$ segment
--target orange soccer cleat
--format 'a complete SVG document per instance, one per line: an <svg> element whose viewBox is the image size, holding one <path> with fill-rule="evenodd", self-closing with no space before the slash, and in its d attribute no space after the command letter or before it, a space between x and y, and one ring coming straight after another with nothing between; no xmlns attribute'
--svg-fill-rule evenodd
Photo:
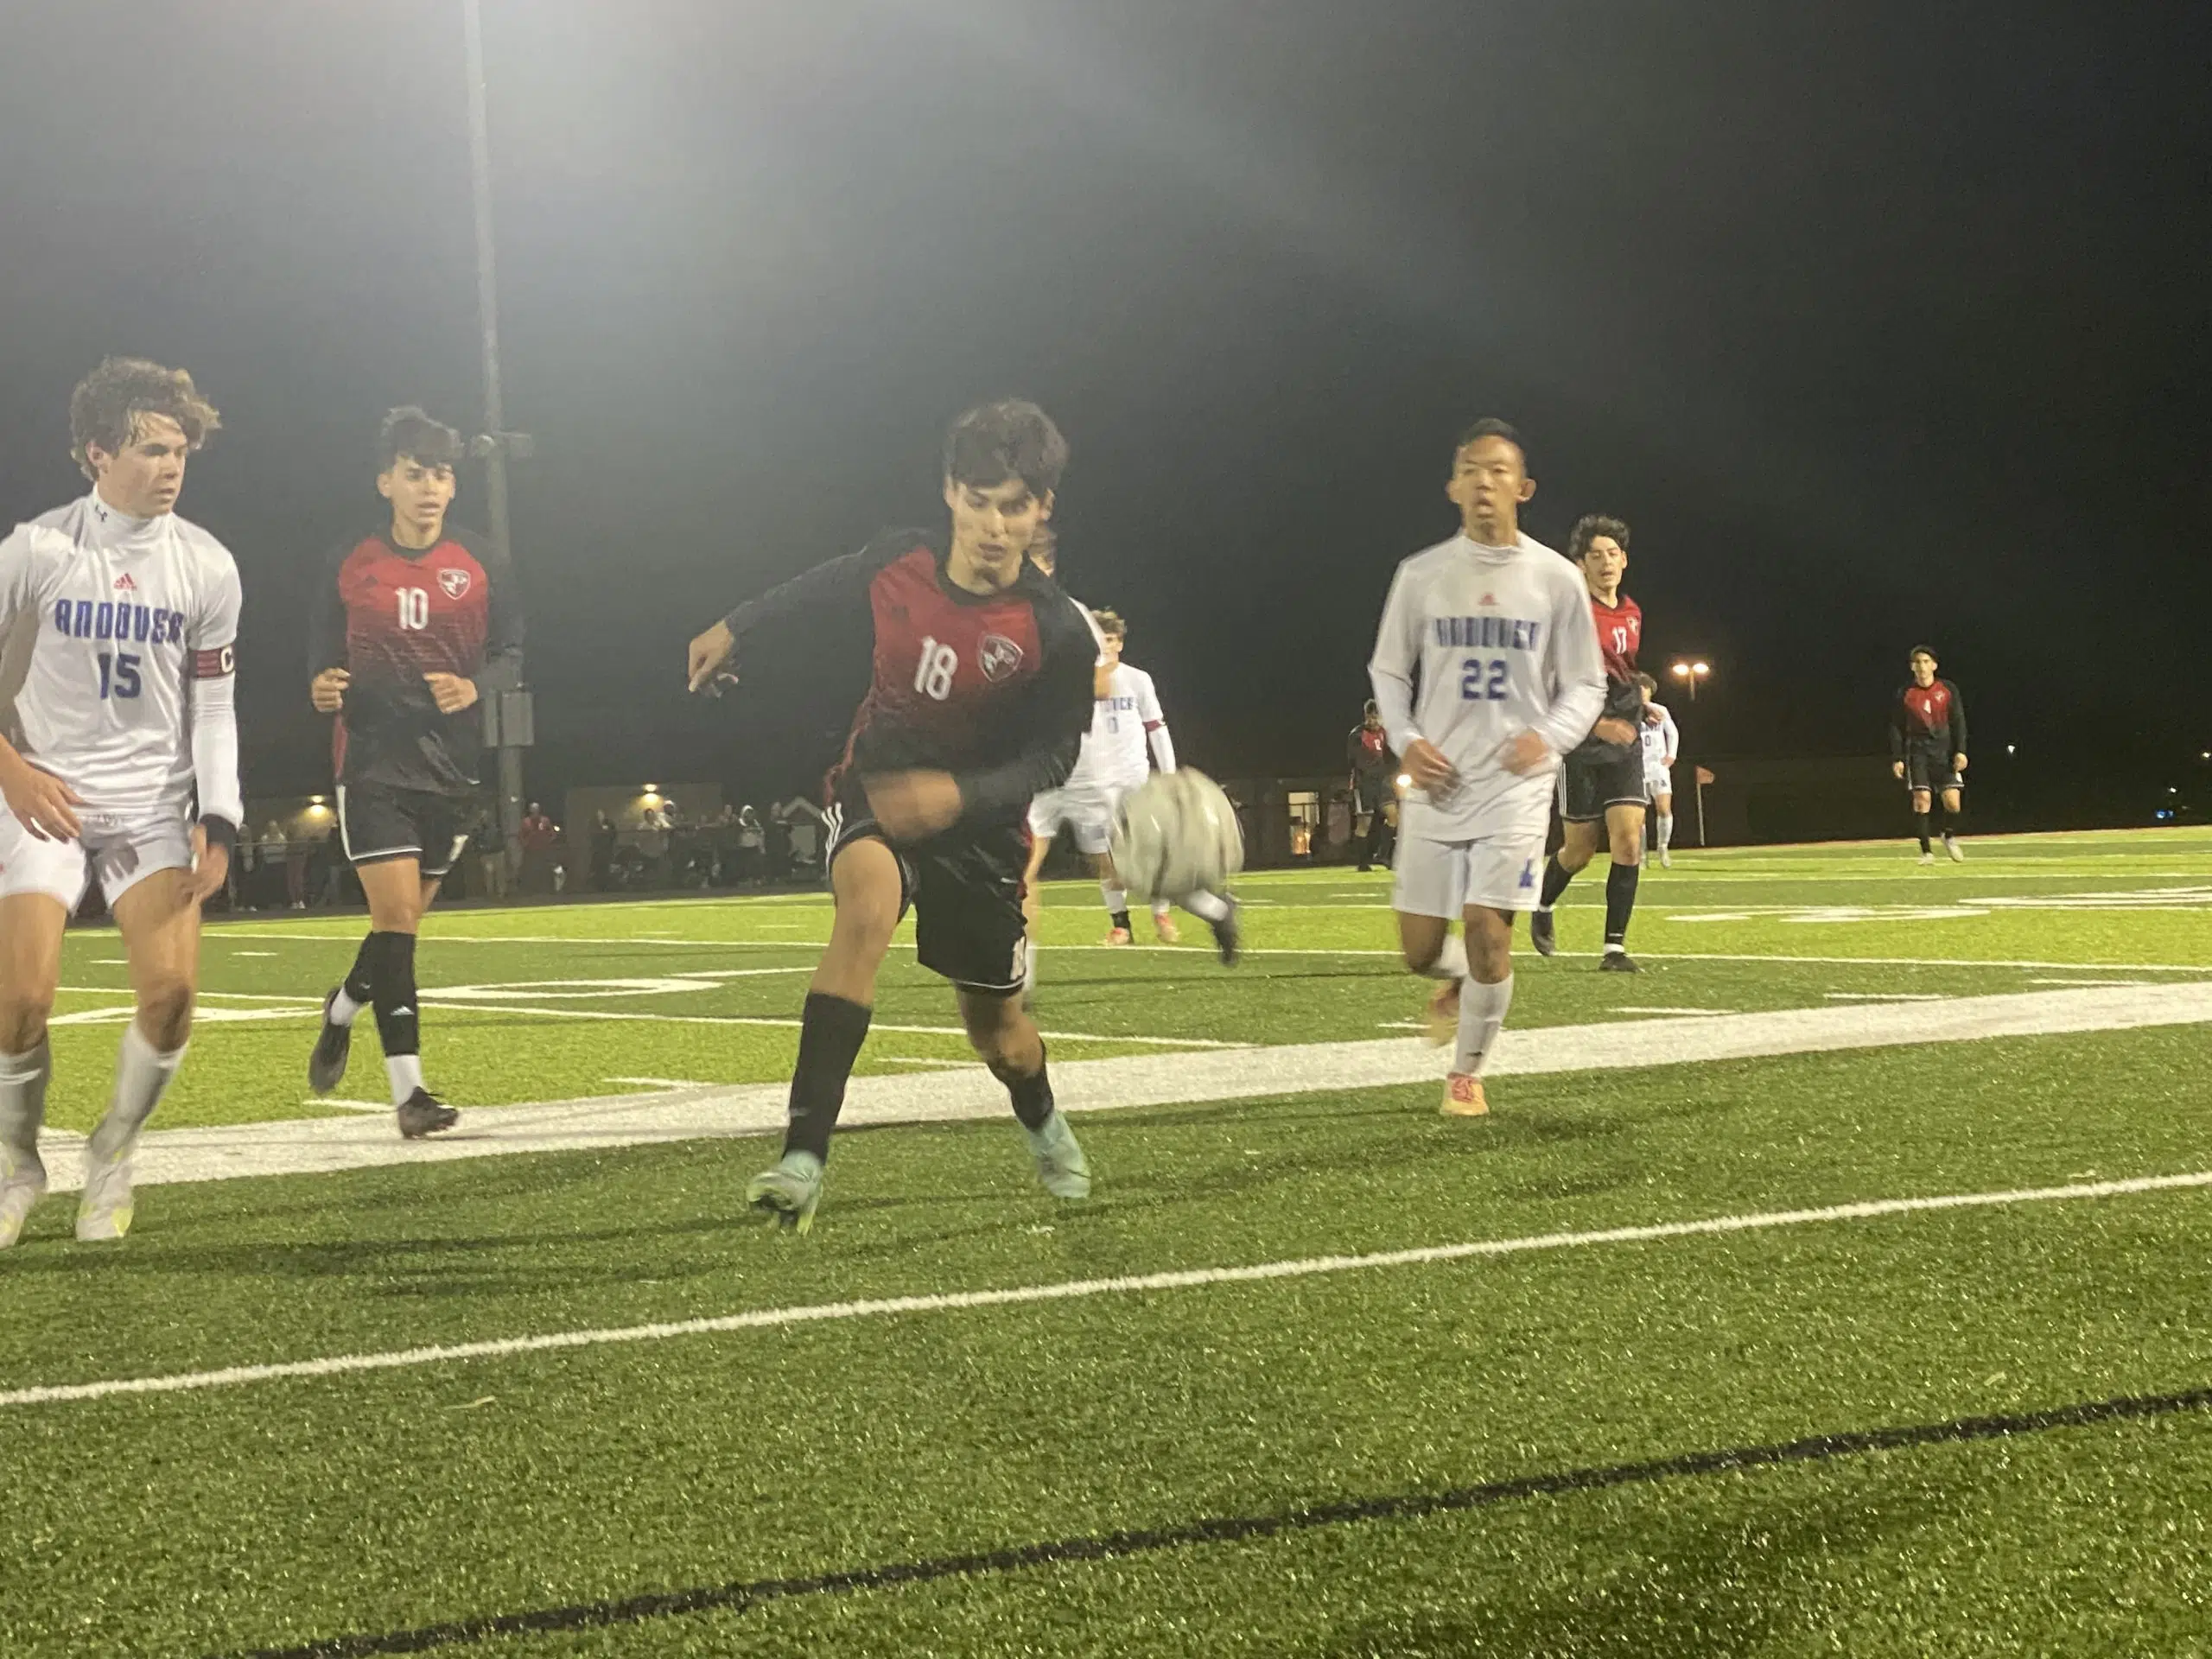
<svg viewBox="0 0 2212 1659"><path fill-rule="evenodd" d="M1111 927L1103 943L1109 946L1126 946L1133 944L1133 938L1129 930L1118 926Z"/></svg>
<svg viewBox="0 0 2212 1659"><path fill-rule="evenodd" d="M1179 943L1179 931L1170 915L1156 912L1153 918L1156 938L1161 944L1173 945Z"/></svg>
<svg viewBox="0 0 2212 1659"><path fill-rule="evenodd" d="M1456 1116L1477 1116L1486 1115L1489 1109L1480 1079L1470 1074L1454 1073L1447 1077L1446 1091L1440 1109L1442 1115Z"/></svg>

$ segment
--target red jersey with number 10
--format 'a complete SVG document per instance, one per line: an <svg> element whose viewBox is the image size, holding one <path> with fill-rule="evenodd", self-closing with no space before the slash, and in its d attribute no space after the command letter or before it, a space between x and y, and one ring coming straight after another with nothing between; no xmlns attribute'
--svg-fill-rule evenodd
<svg viewBox="0 0 2212 1659"><path fill-rule="evenodd" d="M435 672L474 681L480 698L519 687L523 622L511 574L484 543L465 531L451 531L425 550L401 549L379 531L338 550L310 630L310 676L337 666L351 676L333 740L337 780L446 793L463 792L476 784L483 713L475 704L450 715L441 714L424 677Z"/></svg>

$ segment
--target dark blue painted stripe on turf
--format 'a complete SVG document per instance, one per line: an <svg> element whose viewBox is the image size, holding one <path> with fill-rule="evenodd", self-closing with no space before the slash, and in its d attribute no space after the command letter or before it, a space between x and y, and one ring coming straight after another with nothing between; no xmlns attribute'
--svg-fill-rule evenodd
<svg viewBox="0 0 2212 1659"><path fill-rule="evenodd" d="M2126 1397L2026 1413L1821 1435L1791 1442L1689 1453L1669 1459L1534 1475L1454 1490L1349 1500L1276 1515L1206 1518L1172 1528L1126 1531L798 1578L759 1580L525 1611L476 1617L397 1631L334 1636L295 1647L252 1650L233 1659L357 1659L363 1656L418 1653L511 1635L558 1632L632 1624L708 1611L738 1610L765 1602L1015 1571L1059 1563L1112 1560L1190 1546L1262 1538L1357 1522L1408 1519L1471 1510L1523 1499L1953 1443L1979 1441L2110 1422L2154 1418L2212 1408L2212 1387L2176 1394Z"/></svg>

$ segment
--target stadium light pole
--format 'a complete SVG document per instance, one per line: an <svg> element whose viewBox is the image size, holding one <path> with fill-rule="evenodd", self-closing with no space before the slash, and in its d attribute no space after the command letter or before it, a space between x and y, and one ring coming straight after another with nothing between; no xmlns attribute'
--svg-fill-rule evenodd
<svg viewBox="0 0 2212 1659"><path fill-rule="evenodd" d="M1704 659L1678 659L1671 664L1669 671L1673 677L1687 684L1691 702L1695 702L1700 683L1711 675L1711 664Z"/></svg>
<svg viewBox="0 0 2212 1659"><path fill-rule="evenodd" d="M488 535L495 552L512 569L512 561L506 455L528 456L531 447L528 435L506 430L499 361L495 251L493 221L486 86L480 0L462 0L485 429L470 447L486 463ZM511 869L519 868L523 792L522 747L532 741L532 710L527 692L496 695L485 712L487 734L498 749L499 826Z"/></svg>

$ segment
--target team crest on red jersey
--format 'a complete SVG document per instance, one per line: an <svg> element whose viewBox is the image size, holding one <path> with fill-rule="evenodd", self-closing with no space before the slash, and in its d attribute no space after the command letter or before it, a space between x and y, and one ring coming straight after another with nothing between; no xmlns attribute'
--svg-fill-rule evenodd
<svg viewBox="0 0 2212 1659"><path fill-rule="evenodd" d="M986 633L981 639L978 647L978 664L987 680L995 683L1005 680L1018 671L1024 659L1023 649L1014 641L997 633Z"/></svg>
<svg viewBox="0 0 2212 1659"><path fill-rule="evenodd" d="M455 567L445 567L438 571L438 582L448 598L458 601L467 593L471 585L471 579L467 571Z"/></svg>

